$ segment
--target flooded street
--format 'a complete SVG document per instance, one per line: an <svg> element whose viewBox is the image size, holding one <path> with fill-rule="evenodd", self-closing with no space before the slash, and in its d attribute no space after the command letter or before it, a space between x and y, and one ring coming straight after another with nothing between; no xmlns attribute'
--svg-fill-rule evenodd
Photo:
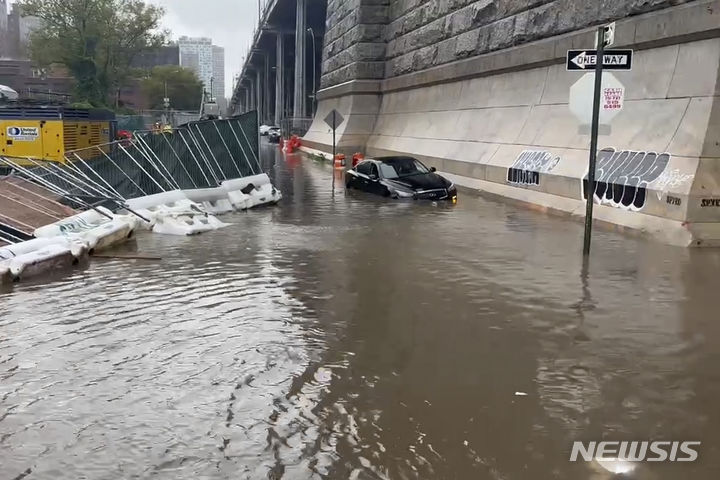
<svg viewBox="0 0 720 480"><path fill-rule="evenodd" d="M162 262L101 260L46 282L22 283L0 295L0 480L155 479L616 479L596 463L568 462L573 440L701 440L697 463L643 463L624 479L720 479L720 251L682 249L597 229L589 275L582 277L582 224L462 193L457 207L387 200L357 192L346 194L340 180L332 197L330 167L297 157L282 158L274 147L263 145L263 156L285 198L279 205L222 217L233 226L191 238L144 234L123 249L163 257Z"/></svg>

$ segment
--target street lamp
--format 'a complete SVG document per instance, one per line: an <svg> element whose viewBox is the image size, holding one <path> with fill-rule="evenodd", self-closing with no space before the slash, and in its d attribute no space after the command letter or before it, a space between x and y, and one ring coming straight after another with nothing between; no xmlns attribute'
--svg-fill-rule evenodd
<svg viewBox="0 0 720 480"><path fill-rule="evenodd" d="M310 33L312 39L312 43L313 49L312 47L313 69L313 105L312 112L314 117L316 109L316 61L315 36L312 27L308 27L306 31Z"/></svg>

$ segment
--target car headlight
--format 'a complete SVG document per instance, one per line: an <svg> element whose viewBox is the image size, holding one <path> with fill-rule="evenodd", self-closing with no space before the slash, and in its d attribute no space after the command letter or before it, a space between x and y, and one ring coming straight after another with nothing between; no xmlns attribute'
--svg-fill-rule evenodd
<svg viewBox="0 0 720 480"><path fill-rule="evenodd" d="M414 193L413 192L409 190L399 189L395 189L396 194L397 192L398 197L405 198L409 198L413 197Z"/></svg>
<svg viewBox="0 0 720 480"><path fill-rule="evenodd" d="M455 184L452 182L451 181L448 187L446 187L447 190L451 190L455 188Z"/></svg>

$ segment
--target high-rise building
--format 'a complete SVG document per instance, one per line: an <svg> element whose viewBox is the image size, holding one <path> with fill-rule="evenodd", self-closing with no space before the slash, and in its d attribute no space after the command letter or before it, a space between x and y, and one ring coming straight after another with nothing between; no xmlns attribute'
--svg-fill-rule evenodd
<svg viewBox="0 0 720 480"><path fill-rule="evenodd" d="M206 89L219 101L225 98L225 56L224 48L213 45L211 38L193 38L183 36L178 40L180 61L180 65L194 70Z"/></svg>
<svg viewBox="0 0 720 480"><path fill-rule="evenodd" d="M213 50L212 39L203 37L193 38L184 36L179 39L178 43L180 52L180 65L194 70L206 89L210 89L211 80L213 76Z"/></svg>
<svg viewBox="0 0 720 480"><path fill-rule="evenodd" d="M0 0L0 58L3 58L9 55L8 48L10 40L8 30L8 19L7 4L7 0Z"/></svg>
<svg viewBox="0 0 720 480"><path fill-rule="evenodd" d="M213 45L213 76L214 80L213 85L213 90L212 94L218 101L225 98L225 51L223 47Z"/></svg>

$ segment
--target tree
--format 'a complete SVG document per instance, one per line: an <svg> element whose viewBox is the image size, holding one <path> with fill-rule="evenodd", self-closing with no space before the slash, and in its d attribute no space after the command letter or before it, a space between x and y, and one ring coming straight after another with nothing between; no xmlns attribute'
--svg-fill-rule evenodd
<svg viewBox="0 0 720 480"><path fill-rule="evenodd" d="M193 70L177 66L159 66L153 68L149 77L143 81L143 89L152 109L164 109L163 102L167 85L167 95L170 99L172 108L178 110L198 110L201 102L201 97L203 90L203 85Z"/></svg>
<svg viewBox="0 0 720 480"><path fill-rule="evenodd" d="M160 46L165 40L166 32L158 30L160 21L164 12L162 8L146 4L139 0L21 0L20 4L24 15L35 16L41 20L43 26L32 33L30 39L31 58L41 67L56 63L64 64L76 80L76 100L99 106L106 105L111 96L117 97L117 93L127 80L131 71L129 67L135 55L145 50Z"/></svg>

